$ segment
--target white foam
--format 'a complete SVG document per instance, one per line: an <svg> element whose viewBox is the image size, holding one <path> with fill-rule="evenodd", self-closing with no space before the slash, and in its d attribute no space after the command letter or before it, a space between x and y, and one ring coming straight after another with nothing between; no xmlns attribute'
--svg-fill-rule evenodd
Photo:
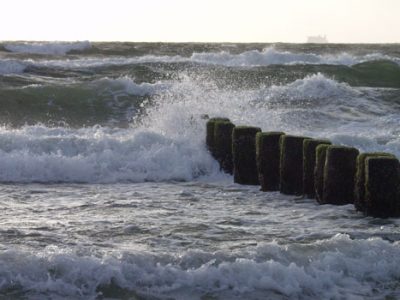
<svg viewBox="0 0 400 300"><path fill-rule="evenodd" d="M366 55L358 56L347 53L342 53L334 55L323 55L308 53L295 53L287 51L278 51L272 46L261 51L257 50L248 51L238 54L233 54L224 51L220 52L214 52L194 53L189 57L185 57L177 55L173 56L161 55L163 56L150 55L126 57L120 57L116 56L104 58L102 57L89 57L74 59L56 59L35 61L35 65L39 66L65 68L88 68L114 66L119 66L144 63L154 63L158 62L165 63L176 63L183 62L232 66L249 67L266 66L274 64L292 65L301 64L317 64L352 65L363 62L385 59L391 60L400 63L400 59L378 53L371 53ZM69 48L65 45L65 49Z"/></svg>
<svg viewBox="0 0 400 300"><path fill-rule="evenodd" d="M119 56L105 58L101 57L90 57L74 59L60 59L44 60L36 61L35 65L39 66L50 67L63 68L67 69L84 68L93 68L113 66L122 66L134 64L163 62L161 63L186 62L191 61L187 58L179 56L164 56L144 55L146 56L128 57L117 57Z"/></svg>
<svg viewBox="0 0 400 300"><path fill-rule="evenodd" d="M345 65L353 65L361 62L385 59L393 60L400 63L400 59L377 53L373 53L361 56L353 55L345 52L334 55L322 55L310 53L295 53L288 51L281 51L277 50L273 47L269 47L262 50L263 51L255 50L248 51L238 54L232 54L228 52L222 51L218 53L194 53L191 57L191 61L209 64L232 66L241 66L245 67L250 66L266 66L274 64L292 65L297 64L322 64Z"/></svg>
<svg viewBox="0 0 400 300"><path fill-rule="evenodd" d="M338 104L339 101L354 97L360 96L362 93L358 90L345 83L341 83L330 78L320 73L317 73L295 81L286 85L274 85L260 91L262 97L276 101L289 101L293 102L317 99L323 99L326 105L330 100Z"/></svg>
<svg viewBox="0 0 400 300"><path fill-rule="evenodd" d="M366 89L354 88L326 77L321 74L316 74L288 84L247 90L236 90L220 88L213 82L184 75L174 82L138 83L128 76L115 79L104 78L94 82L100 86L114 86L111 92L115 94L152 95L151 105L145 105L139 128L115 129L98 127L77 129L61 128L50 128L43 126L28 126L18 129L1 128L0 133L0 181L17 182L129 182L183 180L192 180L202 175L213 176L220 174L216 163L207 152L204 145L206 120L203 115L228 117L237 125L252 125L261 127L264 131L277 130L314 137L330 138L336 143L356 146L365 151L378 150L399 154L398 116L396 111L391 111L391 106L377 101L378 91Z"/></svg>
<svg viewBox="0 0 400 300"><path fill-rule="evenodd" d="M204 135L205 120L201 120L203 115L228 117L237 125L248 125L259 126L265 131L283 131L293 134L307 135L313 137L331 138L341 144L360 146L362 151L377 150L386 151L396 154L400 154L399 148L400 140L396 123L398 119L396 110L391 103L379 101L384 90L358 88L352 87L347 84L336 81L321 74L315 74L288 84L247 90L243 89L239 90L218 87L213 81L207 81L202 78L196 78L184 76L169 89L167 93L158 95L152 100L157 104L149 107L146 113L146 126L157 132L161 132L170 137L186 137L190 140L197 139ZM361 145L357 142L360 135L365 139L365 143ZM340 135L349 137L347 141L343 138L337 138ZM382 143L383 138L386 142Z"/></svg>
<svg viewBox="0 0 400 300"><path fill-rule="evenodd" d="M112 88L120 91L130 95L145 96L150 96L161 93L166 92L171 85L170 83L162 82L149 83L145 82L140 83L136 83L134 78L127 76L124 76L114 79L106 77L96 81L93 83L95 84L111 86Z"/></svg>
<svg viewBox="0 0 400 300"><path fill-rule="evenodd" d="M226 299L257 299L265 297L300 299L316 298L331 299L360 299L390 296L395 297L400 295L400 287L398 283L400 258L399 242L390 243L379 238L372 238L364 240L351 240L348 235L339 234L327 240L321 240L311 244L298 244L280 245L275 242L265 243L253 248L228 252L209 253L200 251L189 251L184 253L155 255L138 252L123 253L113 252L107 254L95 253L84 256L75 254L72 250L67 251L51 246L38 253L19 252L11 250L0 253L0 290L8 290L18 288L34 295L55 295L64 297L95 298L101 290L101 286L115 286L141 295L166 296L183 299L190 295L190 299L201 299L206 295L213 295Z"/></svg>
<svg viewBox="0 0 400 300"><path fill-rule="evenodd" d="M133 129L113 129L99 127L75 129L61 128L48 128L44 126L36 125L11 130L4 128L0 130L0 162L3 166L0 171L0 181L13 182L134 182L180 180L191 180L200 176L218 172L218 167L206 150L202 140L191 140L168 137L156 132L144 129L137 130Z"/></svg>
<svg viewBox="0 0 400 300"><path fill-rule="evenodd" d="M247 90L243 89L237 90L218 88L214 82L207 81L202 78L197 79L189 76L184 76L170 88L168 93L160 95L153 100L159 104L154 108L150 107L148 113L151 127L164 132L168 129L168 134L178 133L182 136L187 128L201 127L202 125L190 126L190 122L196 122L205 114L212 116L225 116L231 118L236 124L251 124L262 127L266 130L291 129L290 123L296 123L293 128L302 129L298 126L300 120L295 118L288 123L282 118L285 114L298 111L308 113L319 110L323 113L326 108L331 114L341 113L339 105L346 104L353 105L348 100L353 98L362 99L366 95L358 89L344 83L340 83L321 74L315 74L285 85L274 86Z"/></svg>
<svg viewBox="0 0 400 300"><path fill-rule="evenodd" d="M9 51L19 53L43 54L52 55L63 55L67 54L70 50L80 50L80 51L91 48L91 45L89 41L81 41L79 42L42 42L44 43L36 42L28 42L12 44L8 44L4 45L4 48Z"/></svg>

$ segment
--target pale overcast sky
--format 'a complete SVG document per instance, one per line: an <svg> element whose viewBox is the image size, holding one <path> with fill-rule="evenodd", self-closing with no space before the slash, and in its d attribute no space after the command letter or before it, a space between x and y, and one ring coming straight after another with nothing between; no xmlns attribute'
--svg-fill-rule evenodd
<svg viewBox="0 0 400 300"><path fill-rule="evenodd" d="M140 0L11 0L2 2L0 22L0 40L80 40L103 41L155 41L178 42L304 42L309 35L327 35L329 41L350 43L365 42L400 42L400 0Z"/></svg>

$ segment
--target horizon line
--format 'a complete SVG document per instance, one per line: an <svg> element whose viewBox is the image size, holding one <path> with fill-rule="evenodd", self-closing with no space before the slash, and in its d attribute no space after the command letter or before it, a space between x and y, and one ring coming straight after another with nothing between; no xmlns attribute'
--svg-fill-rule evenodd
<svg viewBox="0 0 400 300"><path fill-rule="evenodd" d="M16 39L14 40L0 40L0 43L13 42L45 42L64 43L79 42L102 43L158 43L181 44L185 43L188 44L311 44L328 45L347 44L351 45L360 44L400 44L400 41L390 42L329 42L321 43L299 42L277 41L272 42L264 41L245 41L247 42L239 41L162 41L158 40L150 41L143 41L121 40L92 40L86 39L78 40L46 40L36 39L38 40L30 39Z"/></svg>

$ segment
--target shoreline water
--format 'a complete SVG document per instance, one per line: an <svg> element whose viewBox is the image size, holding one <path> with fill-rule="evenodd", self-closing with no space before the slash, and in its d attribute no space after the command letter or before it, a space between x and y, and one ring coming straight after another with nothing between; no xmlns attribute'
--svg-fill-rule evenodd
<svg viewBox="0 0 400 300"><path fill-rule="evenodd" d="M315 138L327 137L332 143L355 147L364 152L390 152L400 157L399 118L400 89L396 86L382 87L397 77L396 66L400 60L398 47L391 45L288 45L212 44L133 44L115 43L99 44L90 42L89 48L69 53L52 44L42 45L43 54L31 54L32 45L24 46L25 53L0 52L0 171L0 207L3 213L0 222L0 297L28 299L108 299L258 299L268 297L279 299L350 298L371 299L400 296L398 263L400 224L397 219L375 219L356 212L352 206L320 206L313 200L261 192L259 188L233 184L231 176L221 173L217 163L206 150L204 114L227 116L237 125L255 125L266 131L283 131ZM362 77L354 66L360 63L372 77ZM352 70L358 74L343 74L343 70Z"/></svg>

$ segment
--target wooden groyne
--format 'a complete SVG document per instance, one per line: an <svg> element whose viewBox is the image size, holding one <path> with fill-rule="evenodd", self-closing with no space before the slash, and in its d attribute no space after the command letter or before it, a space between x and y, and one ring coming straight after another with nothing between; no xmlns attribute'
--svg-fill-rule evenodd
<svg viewBox="0 0 400 300"><path fill-rule="evenodd" d="M244 126L238 126L233 129L232 134L232 148L233 166L233 170L234 182L236 183L252 185L258 185L259 181L256 160L256 134L262 130L256 127Z"/></svg>
<svg viewBox="0 0 400 300"><path fill-rule="evenodd" d="M208 120L207 125L206 145L211 154L219 163L222 170L233 175L235 183L253 185L260 185L262 191L279 191L284 194L315 198L319 204L332 204L337 205L354 204L356 209L368 216L384 218L391 217L400 217L400 162L392 153L360 153L358 149L339 145L334 145L328 140L289 135L282 132L262 132L260 128L248 126L235 126L228 118L213 118Z"/></svg>
<svg viewBox="0 0 400 300"><path fill-rule="evenodd" d="M280 138L286 133L280 132L258 132L256 136L256 160L258 175L262 191L279 191L280 177Z"/></svg>

